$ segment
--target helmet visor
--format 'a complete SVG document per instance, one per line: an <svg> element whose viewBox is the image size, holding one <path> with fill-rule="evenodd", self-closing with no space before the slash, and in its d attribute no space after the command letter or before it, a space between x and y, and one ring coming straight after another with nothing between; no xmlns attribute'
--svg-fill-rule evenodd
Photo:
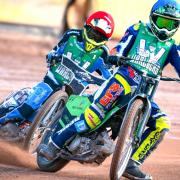
<svg viewBox="0 0 180 180"><path fill-rule="evenodd" d="M157 22L155 23L158 28L161 29L165 28L166 29L169 31L176 30L174 29L178 28L179 24L179 21L178 20L170 19L160 16L156 16L155 18L156 18L154 22Z"/></svg>
<svg viewBox="0 0 180 180"><path fill-rule="evenodd" d="M88 39L90 39L96 42L97 43L101 43L108 40L108 38L102 33L96 29L93 28L89 26L87 26L86 29L86 31Z"/></svg>

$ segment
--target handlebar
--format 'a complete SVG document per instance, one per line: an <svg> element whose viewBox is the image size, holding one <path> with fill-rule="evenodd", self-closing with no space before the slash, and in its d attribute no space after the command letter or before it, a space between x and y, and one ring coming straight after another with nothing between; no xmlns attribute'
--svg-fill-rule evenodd
<svg viewBox="0 0 180 180"><path fill-rule="evenodd" d="M122 56L120 57L119 58L118 64L121 65L130 65L129 62L134 59L128 57ZM166 81L174 81L180 83L180 78L173 78L165 76L163 76L159 78L161 79L159 80ZM135 67L135 70L141 73L143 72L141 72L137 69ZM148 62L146 63L152 64L154 63Z"/></svg>
<svg viewBox="0 0 180 180"><path fill-rule="evenodd" d="M131 65L130 62L134 60L137 62L144 62L148 64L156 66L155 65L155 64L151 62L141 61L143 60L137 60L129 57L121 56L120 58L119 56L118 65ZM137 71L138 71L138 70L137 69Z"/></svg>
<svg viewBox="0 0 180 180"><path fill-rule="evenodd" d="M165 81L174 81L180 83L180 79L176 78L166 77L168 76L163 76L159 79Z"/></svg>

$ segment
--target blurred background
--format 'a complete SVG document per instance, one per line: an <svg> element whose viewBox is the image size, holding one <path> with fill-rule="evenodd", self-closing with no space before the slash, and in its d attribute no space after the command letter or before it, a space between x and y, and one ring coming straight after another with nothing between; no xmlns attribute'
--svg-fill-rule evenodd
<svg viewBox="0 0 180 180"><path fill-rule="evenodd" d="M114 46L124 33L127 27L141 20L147 22L149 18L149 13L153 4L155 3L155 0L0 0L0 100L3 100L11 92L26 87L31 87L42 80L47 71L45 55L58 43L58 40L63 32L69 28L82 28L84 20L91 12L98 10L105 10L112 14L115 21L115 31L112 40L108 44L110 48ZM165 150L154 157L150 166L146 166L147 171L153 172L163 180L178 180L180 176L179 174L180 170L180 130L180 123L179 121L180 113L179 109L180 105L180 89L177 83L173 82L161 82L155 97L155 100L160 106L169 116L170 120L172 120L172 128L169 137L174 140L170 144L163 146L162 150ZM74 166L66 168L64 177L78 179L98 179L108 173L107 169L110 165L106 165L101 169L97 169L94 177L94 168L87 172L84 168L83 171L78 165L75 169ZM18 179L41 179L46 177L44 173L42 177L38 178L38 172L33 172L25 170L26 174L18 168L16 171L6 167L3 164L4 170L0 166L0 179L12 179L12 177L16 177ZM172 66L167 66L163 74L168 76L177 77L177 75ZM175 37L178 43L180 39L180 33L178 32ZM81 176L76 176L78 172L85 175ZM7 177L10 172L11 178ZM54 179L51 174L49 178ZM60 180L61 178L63 174L60 174ZM96 176L99 178L94 178ZM54 178L58 179L59 177Z"/></svg>
<svg viewBox="0 0 180 180"><path fill-rule="evenodd" d="M28 25L34 25L50 27L55 29L57 33L62 32L68 28L78 28L83 26L84 19L92 12L98 10L105 10L112 14L115 21L115 31L113 37L119 39L122 35L128 26L137 22L140 20L147 22L149 17L149 13L152 6L155 0L137 0L139 1L131 0L122 1L118 0L5 0L0 0L0 23L18 23ZM176 39L180 40L180 33L178 32Z"/></svg>

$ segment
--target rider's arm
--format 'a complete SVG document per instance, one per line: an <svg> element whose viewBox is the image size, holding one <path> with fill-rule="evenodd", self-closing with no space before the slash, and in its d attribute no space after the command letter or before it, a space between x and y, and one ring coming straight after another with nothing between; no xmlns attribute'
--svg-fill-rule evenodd
<svg viewBox="0 0 180 180"><path fill-rule="evenodd" d="M80 30L76 30L72 29L67 31L66 31L62 37L61 38L57 45L47 54L46 59L49 60L50 60L59 55L62 55L64 51L65 46L70 36L75 35L80 36L81 31Z"/></svg>
<svg viewBox="0 0 180 180"><path fill-rule="evenodd" d="M134 43L136 37L139 29L139 23L129 27L126 31L124 35L120 40L116 46L111 50L110 55L106 63L109 63L114 65L118 65L118 63L119 57L123 56L127 56L127 55L131 48Z"/></svg>
<svg viewBox="0 0 180 180"><path fill-rule="evenodd" d="M112 55L116 55L120 57L121 56L127 56L127 55L131 48L134 43L135 40L139 29L139 23L129 27L126 31L124 35L120 40L118 44L111 50L110 54Z"/></svg>
<svg viewBox="0 0 180 180"><path fill-rule="evenodd" d="M94 72L95 71L104 78L107 79L111 76L111 74L109 69L110 67L104 62L107 62L108 54L109 56L109 51L108 47L104 45L104 46L101 47L101 48L103 51L100 57L95 61L91 67L90 72ZM111 64L110 66L112 66Z"/></svg>
<svg viewBox="0 0 180 180"><path fill-rule="evenodd" d="M108 67L104 62L102 58L99 58L98 61L98 66L99 68L98 69L102 75L103 77L103 78L107 79L112 75L108 69Z"/></svg>
<svg viewBox="0 0 180 180"><path fill-rule="evenodd" d="M103 77L103 78L107 79L112 75L109 69L110 67L111 69L112 64L106 63L108 62L109 52L109 48L105 45L101 47L103 50L103 52L101 56L97 61L97 65L94 66L98 68L98 70Z"/></svg>
<svg viewBox="0 0 180 180"><path fill-rule="evenodd" d="M70 31L68 31L66 32L65 32L63 36L61 38L57 45L49 52L48 53L46 56L46 59L49 60L53 59L56 55L57 57L57 54L62 54L63 50L63 44L67 41L69 37L68 33Z"/></svg>
<svg viewBox="0 0 180 180"><path fill-rule="evenodd" d="M168 55L166 63L167 65L170 61L170 63L175 69L178 74L179 78L180 76L180 45L176 45L174 44L171 49L171 50Z"/></svg>

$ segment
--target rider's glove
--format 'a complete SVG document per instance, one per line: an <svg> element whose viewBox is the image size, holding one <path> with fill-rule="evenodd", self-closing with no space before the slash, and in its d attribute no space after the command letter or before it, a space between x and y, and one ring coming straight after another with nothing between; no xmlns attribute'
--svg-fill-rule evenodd
<svg viewBox="0 0 180 180"><path fill-rule="evenodd" d="M53 51L49 53L46 55L46 58L47 66L50 67L61 61L62 57L62 55L56 53L56 52Z"/></svg>
<svg viewBox="0 0 180 180"><path fill-rule="evenodd" d="M112 55L108 56L108 63L113 64L111 65L116 65L117 67L118 63L119 57L115 55Z"/></svg>
<svg viewBox="0 0 180 180"><path fill-rule="evenodd" d="M121 65L125 64L126 60L128 60L128 58L124 56L119 56L121 57L118 57L117 65L119 66L123 66Z"/></svg>
<svg viewBox="0 0 180 180"><path fill-rule="evenodd" d="M109 63L110 63L117 66L121 66L127 61L125 60L130 60L126 57L122 56L110 55L108 58Z"/></svg>
<svg viewBox="0 0 180 180"><path fill-rule="evenodd" d="M121 57L114 55L110 55L108 58L109 63L114 65L119 66L123 65L123 61L126 59L122 56Z"/></svg>

